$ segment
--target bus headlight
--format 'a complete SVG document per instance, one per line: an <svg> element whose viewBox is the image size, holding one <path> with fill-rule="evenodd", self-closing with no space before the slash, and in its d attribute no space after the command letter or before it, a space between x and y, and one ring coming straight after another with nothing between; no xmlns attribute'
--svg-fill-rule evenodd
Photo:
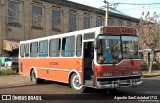
<svg viewBox="0 0 160 103"><path fill-rule="evenodd" d="M104 75L102 76L112 76L112 72L106 72L102 74Z"/></svg>

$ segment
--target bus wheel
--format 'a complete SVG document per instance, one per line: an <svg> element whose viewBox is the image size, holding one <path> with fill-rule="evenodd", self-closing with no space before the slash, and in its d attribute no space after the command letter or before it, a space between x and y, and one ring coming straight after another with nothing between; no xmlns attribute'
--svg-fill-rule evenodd
<svg viewBox="0 0 160 103"><path fill-rule="evenodd" d="M79 79L80 81L80 77L75 73L73 74L72 75L70 80L70 84L73 90L77 92L81 92L80 93L84 92L85 88L86 87L82 86L82 83L81 85Z"/></svg>
<svg viewBox="0 0 160 103"><path fill-rule="evenodd" d="M36 75L34 70L32 70L31 75L31 81L35 84L40 84L44 82L46 80L42 79L36 78Z"/></svg>

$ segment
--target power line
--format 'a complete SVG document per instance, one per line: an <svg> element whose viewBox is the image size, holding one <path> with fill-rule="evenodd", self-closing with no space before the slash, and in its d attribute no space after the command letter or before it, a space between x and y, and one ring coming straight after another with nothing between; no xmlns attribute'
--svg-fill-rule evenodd
<svg viewBox="0 0 160 103"><path fill-rule="evenodd" d="M118 12L120 14L128 16L128 15L114 8L110 7L108 8L111 10L113 11L111 12L116 12L117 13Z"/></svg>
<svg viewBox="0 0 160 103"><path fill-rule="evenodd" d="M119 3L109 2L112 4L116 4L129 5L160 5L160 3Z"/></svg>
<svg viewBox="0 0 160 103"><path fill-rule="evenodd" d="M109 2L109 7L110 11L118 13L124 15L129 16L124 13L121 11L130 10L138 10L151 9L158 8L160 7L156 7L160 5L160 3L127 3L113 2ZM119 5L126 5L131 6L129 5L138 6L143 6L143 7L129 8L130 9L125 8L127 9L118 9L117 11L117 6ZM103 0L105 4L105 2L107 1Z"/></svg>
<svg viewBox="0 0 160 103"><path fill-rule="evenodd" d="M118 9L122 11L129 10L142 10L147 9L151 9L160 8L158 7L147 6L143 6L143 7L129 8L123 9Z"/></svg>

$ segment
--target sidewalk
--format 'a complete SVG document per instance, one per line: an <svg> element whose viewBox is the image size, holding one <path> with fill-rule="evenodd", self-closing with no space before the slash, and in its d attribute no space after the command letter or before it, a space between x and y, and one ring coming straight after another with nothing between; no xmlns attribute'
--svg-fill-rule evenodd
<svg viewBox="0 0 160 103"><path fill-rule="evenodd" d="M7 87L13 85L11 86L15 85L14 86L18 85L22 85L26 84L24 85L28 84L32 84L32 82L31 82L29 77L24 76L20 75L8 75L4 76L0 76L0 88L3 87Z"/></svg>
<svg viewBox="0 0 160 103"><path fill-rule="evenodd" d="M142 78L147 78L151 77L160 76L160 70L152 70L151 74L150 72L149 74L148 71L142 71Z"/></svg>

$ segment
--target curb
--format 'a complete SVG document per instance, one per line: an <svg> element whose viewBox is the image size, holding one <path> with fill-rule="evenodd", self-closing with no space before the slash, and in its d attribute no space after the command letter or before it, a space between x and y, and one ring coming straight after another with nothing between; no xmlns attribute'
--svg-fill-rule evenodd
<svg viewBox="0 0 160 103"><path fill-rule="evenodd" d="M153 77L160 76L160 74L156 74L154 75L142 75L142 78L148 78Z"/></svg>

